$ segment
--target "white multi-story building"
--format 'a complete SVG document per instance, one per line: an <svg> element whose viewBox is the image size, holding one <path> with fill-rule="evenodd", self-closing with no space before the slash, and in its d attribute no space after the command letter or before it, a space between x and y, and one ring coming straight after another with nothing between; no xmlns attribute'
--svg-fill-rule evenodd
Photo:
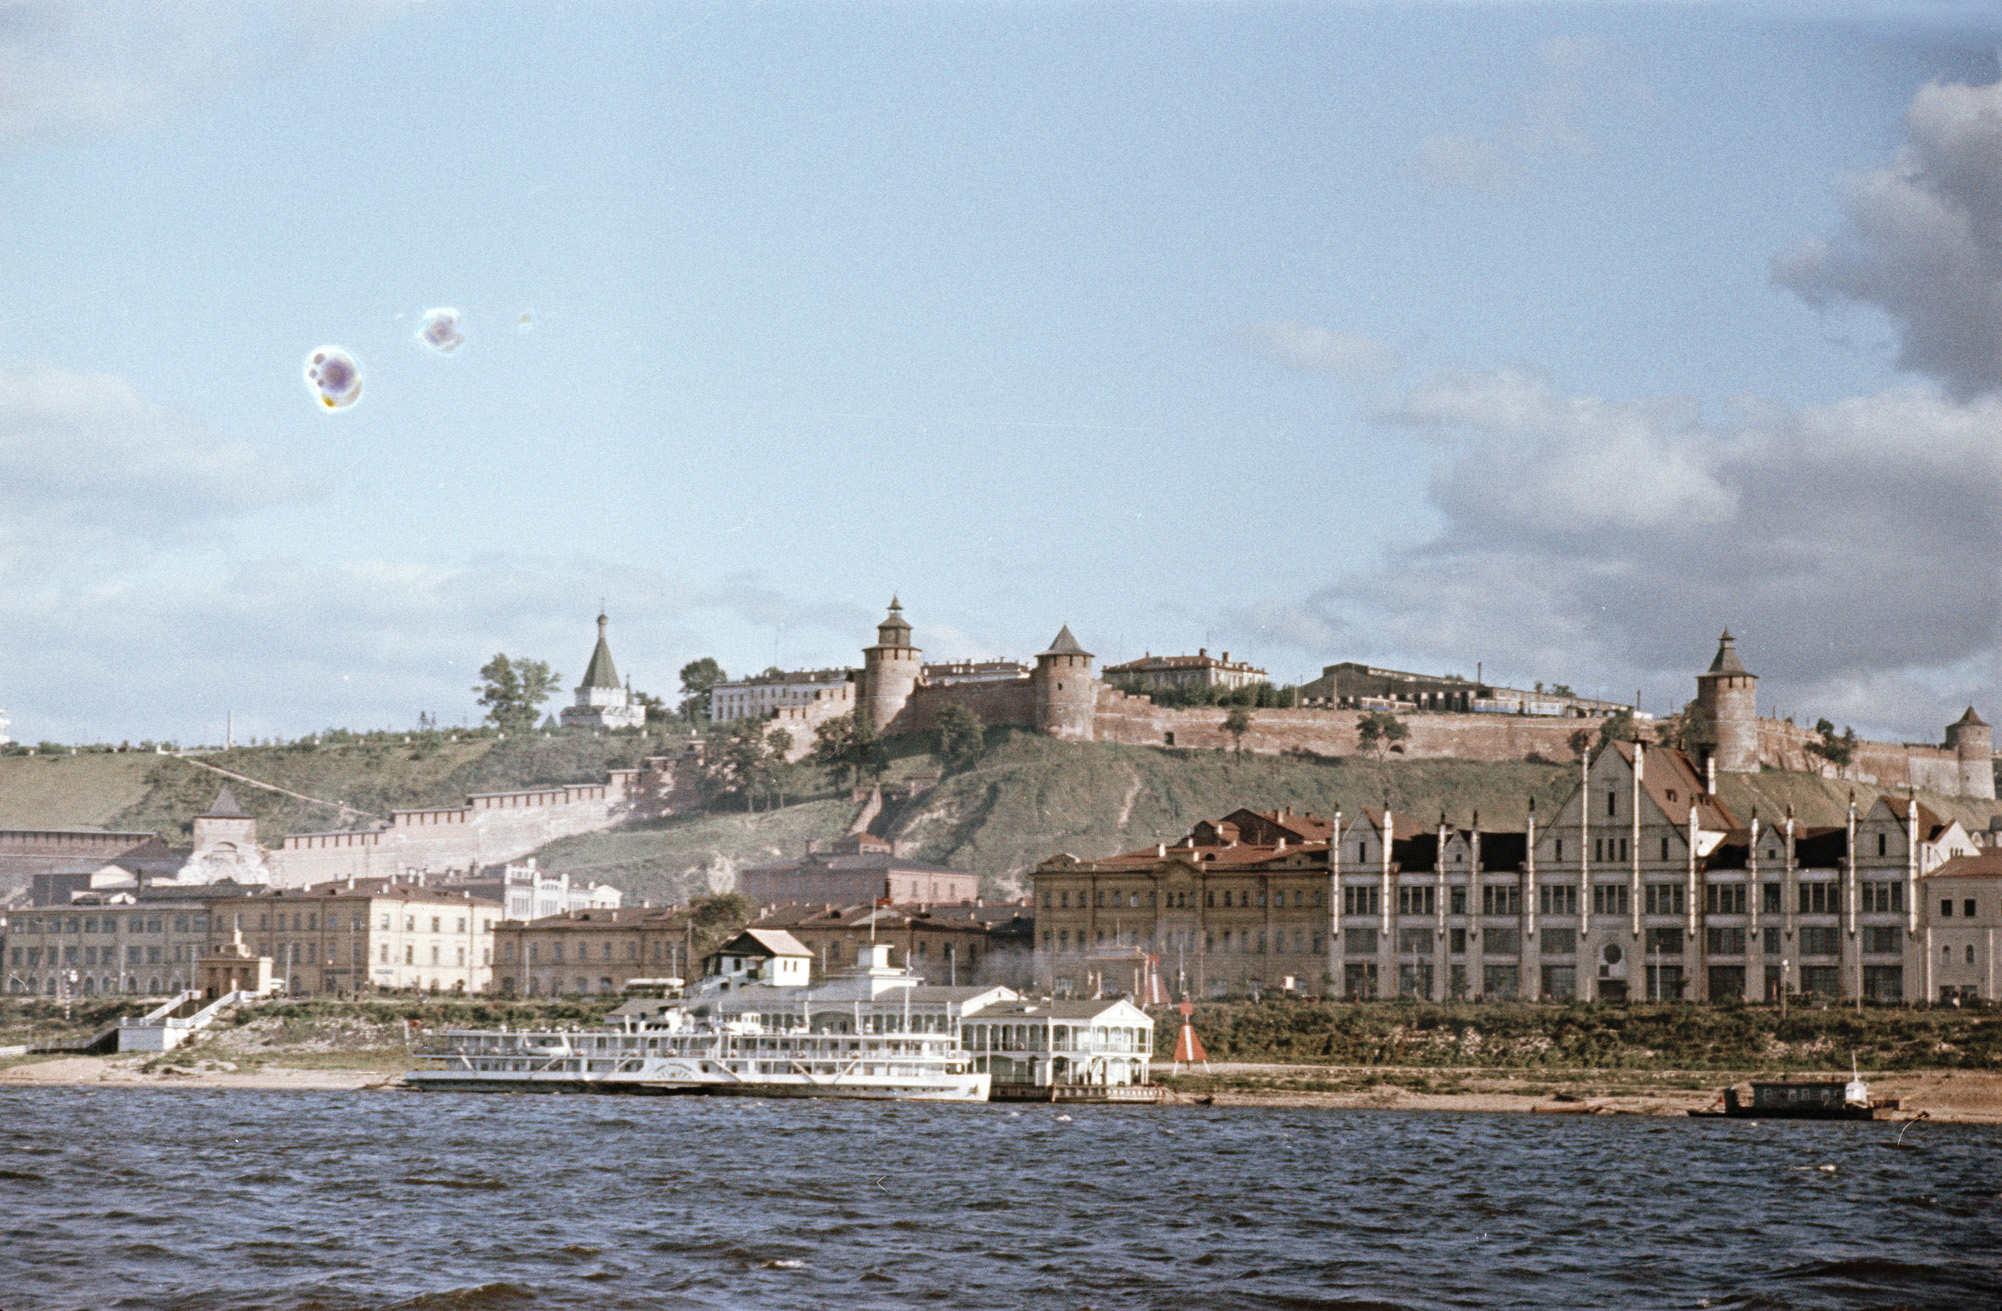
<svg viewBox="0 0 2002 1311"><path fill-rule="evenodd" d="M710 690L710 718L719 724L746 718L769 718L782 711L809 707L830 701L852 702L853 694L850 669L821 669L766 674L746 679L717 683Z"/></svg>

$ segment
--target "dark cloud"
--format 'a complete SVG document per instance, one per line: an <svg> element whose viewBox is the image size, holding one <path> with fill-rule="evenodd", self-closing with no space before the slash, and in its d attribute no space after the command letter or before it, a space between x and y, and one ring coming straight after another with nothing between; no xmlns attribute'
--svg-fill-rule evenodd
<svg viewBox="0 0 2002 1311"><path fill-rule="evenodd" d="M2002 387L2002 83L1981 87L1935 82L1918 90L1906 112L1908 144L1890 163L1850 179L1843 190L1848 223L1840 235L1803 240L1773 259L1774 279L1818 307L1852 301L1875 306L1891 316L1899 328L1898 368L1937 378L1963 398Z"/></svg>
<svg viewBox="0 0 2002 1311"><path fill-rule="evenodd" d="M1442 376L1413 390L1386 420L1434 433L1444 449L1430 479L1429 500L1445 521L1439 535L1321 591L1300 609L1273 607L1250 617L1267 634L1336 658L1408 659L1468 672L1479 658L1492 675L1567 681L1616 693L1651 687L1656 698L1686 697L1724 625L1740 633L1768 704L1819 705L1882 731L1922 732L1961 700L1994 696L1992 658L2002 605L1993 545L2002 533L2001 401L1958 402L1926 389L1886 393L1801 412L1756 402L1741 403L1729 424L1708 423L1684 397L1620 403L1561 395L1540 379L1506 371Z"/></svg>

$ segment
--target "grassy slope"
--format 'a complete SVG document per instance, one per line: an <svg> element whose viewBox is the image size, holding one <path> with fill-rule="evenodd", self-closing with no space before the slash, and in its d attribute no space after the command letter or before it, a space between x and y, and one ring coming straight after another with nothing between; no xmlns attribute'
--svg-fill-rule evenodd
<svg viewBox="0 0 2002 1311"><path fill-rule="evenodd" d="M228 770L386 817L390 808L461 804L468 793L602 779L607 769L635 765L643 755L679 749L679 741L665 746L656 738L570 736L451 740L443 736L411 743L326 745L310 751L290 748L242 748L201 758ZM227 779L176 757L138 754L0 758L0 827L97 827L159 832L171 843L187 843L193 816L208 808ZM231 784L240 804L258 817L263 837L335 826L338 811L247 785Z"/></svg>
<svg viewBox="0 0 2002 1311"><path fill-rule="evenodd" d="M844 799L821 799L754 816L741 813L699 814L602 833L584 834L558 840L536 853L544 868L607 882L636 897L663 903L728 888L735 869L800 854L809 839L831 839L846 832L859 807Z"/></svg>
<svg viewBox="0 0 2002 1311"><path fill-rule="evenodd" d="M1089 859L1181 837L1196 820L1246 806L1262 810L1282 806L1323 815L1385 805L1434 821L1443 810L1455 824L1467 824L1477 810L1485 827L1523 824L1532 795L1541 814L1550 815L1571 789L1571 772L1563 766L1519 762L1389 761L1251 755L1063 742L1023 734L1011 736L973 769L949 779L900 818L898 835L914 841L922 857L1008 880L1059 850Z"/></svg>
<svg viewBox="0 0 2002 1311"><path fill-rule="evenodd" d="M148 753L0 757L0 828L115 828L114 817L143 800L148 790L148 777L165 758Z"/></svg>

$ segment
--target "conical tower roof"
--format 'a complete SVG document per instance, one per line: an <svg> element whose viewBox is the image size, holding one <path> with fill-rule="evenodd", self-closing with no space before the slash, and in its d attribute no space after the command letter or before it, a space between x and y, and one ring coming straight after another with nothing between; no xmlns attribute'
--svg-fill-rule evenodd
<svg viewBox="0 0 2002 1311"><path fill-rule="evenodd" d="M615 668L606 637L608 618L602 613L597 617L598 638L580 687L593 688L619 689L621 684Z"/></svg>
<svg viewBox="0 0 2002 1311"><path fill-rule="evenodd" d="M1954 727L1987 727L1986 723L1977 715L1973 707L1969 705L1960 719L1955 722Z"/></svg>
<svg viewBox="0 0 2002 1311"><path fill-rule="evenodd" d="M229 786L224 784L212 805L200 818L251 818L250 814L241 808Z"/></svg>
<svg viewBox="0 0 2002 1311"><path fill-rule="evenodd" d="M879 629L896 628L908 633L911 629L911 625L902 617L902 608L897 597L893 595L886 618L879 624Z"/></svg>
<svg viewBox="0 0 2002 1311"><path fill-rule="evenodd" d="M1058 635L1054 638L1049 649L1041 654L1048 655L1069 655L1091 657L1091 653L1082 648L1074 637L1066 624L1060 628Z"/></svg>
<svg viewBox="0 0 2002 1311"><path fill-rule="evenodd" d="M1714 674L1745 674L1749 673L1738 657L1733 636L1727 627L1722 633L1717 654L1708 672Z"/></svg>

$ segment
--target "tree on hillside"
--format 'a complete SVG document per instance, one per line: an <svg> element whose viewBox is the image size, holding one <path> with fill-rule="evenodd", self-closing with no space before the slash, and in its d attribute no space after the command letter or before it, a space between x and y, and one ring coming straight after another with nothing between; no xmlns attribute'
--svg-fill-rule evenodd
<svg viewBox="0 0 2002 1311"><path fill-rule="evenodd" d="M727 679L725 671L713 657L702 657L683 666L679 674L683 698L679 704L680 715L689 720L709 718L708 692L714 685Z"/></svg>
<svg viewBox="0 0 2002 1311"><path fill-rule="evenodd" d="M742 796L748 809L755 813L760 796L782 806L785 785L792 769L786 758L795 741L787 730L766 727L768 722L749 718L736 721L711 755L704 776L716 794Z"/></svg>
<svg viewBox="0 0 2002 1311"><path fill-rule="evenodd" d="M1853 761L1858 743L1858 738L1852 727L1845 726L1843 733L1838 737L1832 722L1823 717L1816 722L1815 729L1822 740L1807 744L1807 750L1822 756L1838 767L1846 767Z"/></svg>
<svg viewBox="0 0 2002 1311"><path fill-rule="evenodd" d="M1597 740L1598 746L1602 748L1612 742L1627 741L1634 741L1637 735L1634 718L1630 710L1621 709L1607 718L1602 724Z"/></svg>
<svg viewBox="0 0 2002 1311"><path fill-rule="evenodd" d="M1225 718L1222 725L1225 731L1230 734L1233 740L1235 754L1242 756L1242 738L1251 727L1253 722L1252 716L1248 710L1240 705L1231 709Z"/></svg>
<svg viewBox="0 0 2002 1311"><path fill-rule="evenodd" d="M690 904L690 918L695 953L699 957L715 951L749 924L756 913L756 906L747 895L736 892L724 892L693 899Z"/></svg>
<svg viewBox="0 0 2002 1311"><path fill-rule="evenodd" d="M1593 740L1593 736L1588 729L1581 728L1576 730L1569 736L1568 741L1571 750L1582 759L1591 751Z"/></svg>
<svg viewBox="0 0 2002 1311"><path fill-rule="evenodd" d="M525 732L533 730L537 721L538 707L556 691L560 677L546 662L526 659L512 660L504 654L498 654L479 671L483 682L471 689L480 694L477 702L487 708L486 718L502 731Z"/></svg>
<svg viewBox="0 0 2002 1311"><path fill-rule="evenodd" d="M1386 759L1391 746L1406 739L1409 735L1409 728L1399 717L1385 710L1376 710L1359 720L1358 731L1361 742L1367 748L1373 749L1379 761Z"/></svg>
<svg viewBox="0 0 2002 1311"><path fill-rule="evenodd" d="M881 770L879 740L873 729L858 711L823 722L817 727L812 755L814 762L835 771L837 784L840 770L846 768L851 771L853 784L858 786L865 770Z"/></svg>
<svg viewBox="0 0 2002 1311"><path fill-rule="evenodd" d="M984 751L987 728L978 717L962 706L954 705L946 708L940 716L936 734L936 753L945 771L956 773L972 766Z"/></svg>

